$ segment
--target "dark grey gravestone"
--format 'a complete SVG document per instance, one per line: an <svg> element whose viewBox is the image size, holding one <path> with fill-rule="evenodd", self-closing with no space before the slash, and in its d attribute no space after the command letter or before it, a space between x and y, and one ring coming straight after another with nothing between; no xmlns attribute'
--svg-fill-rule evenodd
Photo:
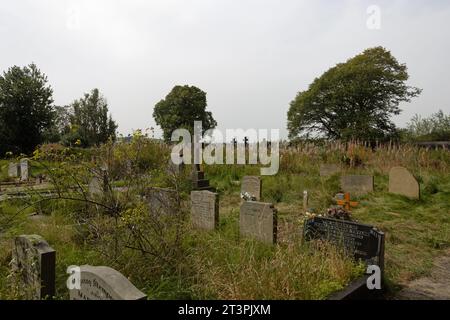
<svg viewBox="0 0 450 320"><path fill-rule="evenodd" d="M219 223L219 205L218 194L208 191L191 191L191 216L192 222L194 227L201 229L208 230L213 230L217 228Z"/></svg>
<svg viewBox="0 0 450 320"><path fill-rule="evenodd" d="M124 276L119 272L111 268L104 266L93 266L85 265L79 267L80 287L78 288L69 289L70 300L139 300L146 299L146 295L139 290Z"/></svg>
<svg viewBox="0 0 450 320"><path fill-rule="evenodd" d="M272 203L244 201L240 208L240 235L247 237L251 237L262 242L270 244L275 244L277 240L277 212Z"/></svg>
<svg viewBox="0 0 450 320"><path fill-rule="evenodd" d="M39 299L50 298L55 295L55 263L56 253L40 235L22 235L15 238L12 254L13 259L12 264L13 272L18 274L23 291L28 299Z"/></svg>
<svg viewBox="0 0 450 320"><path fill-rule="evenodd" d="M241 195L249 194L251 197L257 201L261 201L262 183L261 178L258 176L244 176L242 180L241 189Z"/></svg>
<svg viewBox="0 0 450 320"><path fill-rule="evenodd" d="M373 192L374 188L374 180L373 176L365 175L347 175L341 177L341 188L343 192L348 192L355 195L364 195L368 193Z"/></svg>
<svg viewBox="0 0 450 320"><path fill-rule="evenodd" d="M355 222L321 217L315 217L305 221L304 228L304 239L308 241L315 239L327 240L339 246L343 246L346 251L356 259L360 259L364 261L368 264L374 264L379 265L382 269L384 266L384 233L379 231L372 226Z"/></svg>

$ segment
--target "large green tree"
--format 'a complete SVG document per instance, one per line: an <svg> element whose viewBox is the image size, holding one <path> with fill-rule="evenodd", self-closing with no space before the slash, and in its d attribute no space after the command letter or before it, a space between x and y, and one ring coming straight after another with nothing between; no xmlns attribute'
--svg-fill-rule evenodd
<svg viewBox="0 0 450 320"><path fill-rule="evenodd" d="M163 136L165 141L170 141L172 133L175 129L183 128L189 130L193 134L194 121L202 121L203 131L215 128L217 124L213 117L211 112L206 111L207 104L206 93L197 87L185 85L186 86L175 86L166 97L155 105L153 115L155 122L163 129Z"/></svg>
<svg viewBox="0 0 450 320"><path fill-rule="evenodd" d="M66 138L66 142L73 144L79 141L83 147L97 146L111 139L115 140L117 125L108 113L108 105L106 100L101 94L98 89L93 89L90 93L86 93L83 97L73 102L71 106L72 110L70 115L71 131Z"/></svg>
<svg viewBox="0 0 450 320"><path fill-rule="evenodd" d="M29 153L33 151L35 147L43 141L44 137L44 133L52 124L54 116L52 93L52 88L47 83L47 77L39 70L35 64L31 64L28 66L22 67L14 66L10 68L0 76L0 155L6 152L21 153Z"/></svg>
<svg viewBox="0 0 450 320"><path fill-rule="evenodd" d="M391 137L396 131L395 125L390 119L392 115L398 115L401 111L398 105L402 102L409 102L411 98L418 96L422 90L407 85L408 75L406 65L400 63L382 46L368 49L344 63L338 64L327 71L320 77L315 79L306 91L299 92L296 97L291 103L288 113L289 138L322 136L331 139L357 139L369 141Z"/></svg>

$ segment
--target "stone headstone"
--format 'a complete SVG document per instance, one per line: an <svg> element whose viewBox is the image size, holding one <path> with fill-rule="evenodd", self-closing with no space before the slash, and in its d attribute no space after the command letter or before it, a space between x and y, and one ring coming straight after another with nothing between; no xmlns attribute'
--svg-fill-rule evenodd
<svg viewBox="0 0 450 320"><path fill-rule="evenodd" d="M174 189L166 188L150 187L152 188L147 189L144 195L144 199L146 200L149 205L151 213L156 214L162 214L171 215L175 214L179 211L180 205L180 201L177 193Z"/></svg>
<svg viewBox="0 0 450 320"><path fill-rule="evenodd" d="M262 242L270 244L275 244L277 240L277 212L272 203L252 202L247 201L242 203L240 210L240 233L242 236L251 237Z"/></svg>
<svg viewBox="0 0 450 320"><path fill-rule="evenodd" d="M394 167L390 169L389 178L389 192L391 193L403 195L410 198L419 199L420 195L420 189L419 184L415 178L406 168L402 167Z"/></svg>
<svg viewBox="0 0 450 320"><path fill-rule="evenodd" d="M319 172L320 170L320 176L323 177L327 177L338 173L341 171L341 167L339 165L335 164L322 164L320 167Z"/></svg>
<svg viewBox="0 0 450 320"><path fill-rule="evenodd" d="M17 163L9 163L8 170L8 176L12 178L16 178L19 177L20 173L20 165Z"/></svg>
<svg viewBox="0 0 450 320"><path fill-rule="evenodd" d="M338 246L343 246L347 253L353 255L355 259L360 259L369 264L378 264L381 269L384 265L384 233L379 231L372 226L350 221L340 220L322 217L315 217L305 221L304 228L304 239L307 240L319 239L329 241Z"/></svg>
<svg viewBox="0 0 450 320"><path fill-rule="evenodd" d="M90 182L89 185L89 194L93 196L94 195L99 195L103 194L104 190L103 186L98 177L93 177Z"/></svg>
<svg viewBox="0 0 450 320"><path fill-rule="evenodd" d="M261 178L258 176L244 176L242 180L241 189L241 195L248 193L246 194L248 194L257 201L261 201L262 183Z"/></svg>
<svg viewBox="0 0 450 320"><path fill-rule="evenodd" d="M308 203L309 201L308 196L308 192L309 191L305 190L303 192L303 208L304 212L307 212L308 210Z"/></svg>
<svg viewBox="0 0 450 320"><path fill-rule="evenodd" d="M29 178L29 160L27 159L21 159L20 162L20 167L21 181L27 181Z"/></svg>
<svg viewBox="0 0 450 320"><path fill-rule="evenodd" d="M192 222L194 227L201 229L208 230L213 230L217 228L219 223L219 207L218 194L208 191L191 191L191 216Z"/></svg>
<svg viewBox="0 0 450 320"><path fill-rule="evenodd" d="M146 299L146 295L139 290L124 276L119 272L111 268L104 266L94 266L84 265L79 267L79 287L73 286L69 291L70 300L139 300Z"/></svg>
<svg viewBox="0 0 450 320"><path fill-rule="evenodd" d="M373 176L365 175L347 175L341 177L341 188L343 192L348 192L352 194L359 195L364 195L368 193L373 192L374 188L374 180Z"/></svg>
<svg viewBox="0 0 450 320"><path fill-rule="evenodd" d="M20 284L23 288L21 291L25 293L27 299L39 299L50 298L55 295L55 265L56 253L40 235L22 235L15 238L12 253L12 264L13 272L18 274L21 283Z"/></svg>

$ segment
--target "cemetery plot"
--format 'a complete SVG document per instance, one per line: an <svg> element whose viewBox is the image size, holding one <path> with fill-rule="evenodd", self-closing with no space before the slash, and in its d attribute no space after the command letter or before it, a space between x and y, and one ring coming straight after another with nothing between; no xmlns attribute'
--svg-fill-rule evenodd
<svg viewBox="0 0 450 320"><path fill-rule="evenodd" d="M360 259L370 264L376 264L383 268L384 260L384 233L379 231L372 226L350 221L346 221L320 217L315 217L305 221L304 230L304 236L305 240L310 240L319 239L329 241L339 246L343 246L347 252L353 255L355 259Z"/></svg>

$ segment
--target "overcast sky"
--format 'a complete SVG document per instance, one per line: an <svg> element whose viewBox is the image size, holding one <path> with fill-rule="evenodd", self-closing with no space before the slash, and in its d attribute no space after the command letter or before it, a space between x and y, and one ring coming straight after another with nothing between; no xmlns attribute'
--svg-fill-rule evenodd
<svg viewBox="0 0 450 320"><path fill-rule="evenodd" d="M66 0L2 0L0 10L0 71L15 65L23 66L33 62L46 74L54 90L55 104L65 105L97 86L105 96L114 119L118 122L120 132L126 134L135 129L155 126L152 114L154 105L177 84L195 85L207 92L208 106L218 123L218 129L249 128L281 129L281 137L286 137L287 113L289 102L327 69L361 52L366 48L381 45L389 49L400 62L407 64L410 76L409 84L423 88L423 94L411 103L402 105L403 113L394 120L401 127L416 113L426 116L440 109L450 113L450 1L440 0L365 1L345 0L340 1L258 0L90 0L83 1ZM380 8L380 28L376 29L376 11L366 11L371 4Z"/></svg>

